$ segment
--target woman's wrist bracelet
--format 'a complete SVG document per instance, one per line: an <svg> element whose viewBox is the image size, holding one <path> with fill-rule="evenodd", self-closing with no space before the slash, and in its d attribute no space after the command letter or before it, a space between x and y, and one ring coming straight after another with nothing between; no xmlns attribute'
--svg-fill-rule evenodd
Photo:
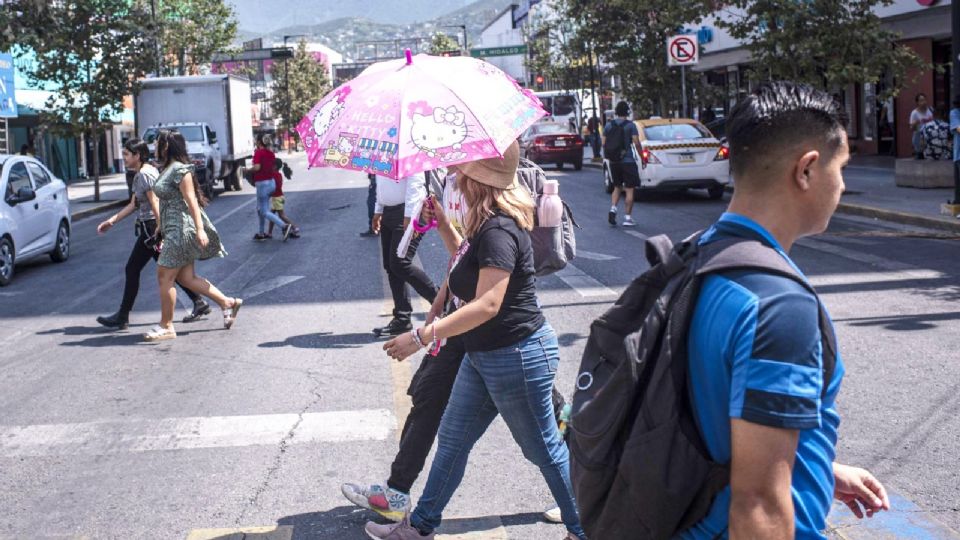
<svg viewBox="0 0 960 540"><path fill-rule="evenodd" d="M424 348L424 343L421 338L419 334L418 329L414 328L411 332L412 337L414 341L418 346L418 348Z"/></svg>

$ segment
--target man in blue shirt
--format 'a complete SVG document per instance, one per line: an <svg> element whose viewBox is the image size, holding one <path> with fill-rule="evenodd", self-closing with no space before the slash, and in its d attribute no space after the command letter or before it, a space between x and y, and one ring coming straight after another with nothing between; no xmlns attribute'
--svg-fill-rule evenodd
<svg viewBox="0 0 960 540"><path fill-rule="evenodd" d="M954 172L955 194L952 204L960 204L960 94L954 97L952 104L952 109L949 114L949 118L950 130L953 135L953 152Z"/></svg>
<svg viewBox="0 0 960 540"><path fill-rule="evenodd" d="M839 417L835 404L845 370L837 352L822 344L819 297L790 278L762 272L737 271L708 276L702 285L688 340L692 399L706 445L714 461L730 464L730 485L717 496L707 517L679 536L686 540L724 538L825 539L826 516L835 497L843 501L859 516L890 508L884 488L868 471L834 463ZM798 238L824 231L844 189L842 169L850 158L843 118L831 96L803 85L772 83L764 85L734 108L726 124L731 150L731 170L737 187L728 210L702 237L702 244L733 236L756 240L775 250L796 268L787 253ZM825 369L827 355L837 356L832 373Z"/></svg>

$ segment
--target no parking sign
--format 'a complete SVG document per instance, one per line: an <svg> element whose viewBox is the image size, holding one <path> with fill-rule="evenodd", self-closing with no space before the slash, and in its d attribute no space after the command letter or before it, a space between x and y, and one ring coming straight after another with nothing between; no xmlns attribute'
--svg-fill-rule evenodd
<svg viewBox="0 0 960 540"><path fill-rule="evenodd" d="M699 45L696 36L685 35L671 36L667 40L667 53L668 66L685 66L696 65L699 60Z"/></svg>

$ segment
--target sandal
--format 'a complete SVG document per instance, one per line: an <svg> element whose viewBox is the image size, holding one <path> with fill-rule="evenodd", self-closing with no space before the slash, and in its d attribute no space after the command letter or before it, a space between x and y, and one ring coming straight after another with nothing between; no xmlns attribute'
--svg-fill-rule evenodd
<svg viewBox="0 0 960 540"><path fill-rule="evenodd" d="M161 327L160 325L155 325L149 332L144 335L144 341L149 342L155 342L175 339L177 336L175 329L171 326L169 329Z"/></svg>
<svg viewBox="0 0 960 540"><path fill-rule="evenodd" d="M224 321L224 328L229 330L235 322L238 313L243 304L243 300L238 298L234 298L234 303L230 308L222 309Z"/></svg>

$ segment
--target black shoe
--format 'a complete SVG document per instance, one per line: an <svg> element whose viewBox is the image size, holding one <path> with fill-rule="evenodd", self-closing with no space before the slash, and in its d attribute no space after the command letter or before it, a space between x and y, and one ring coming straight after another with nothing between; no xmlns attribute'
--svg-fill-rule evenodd
<svg viewBox="0 0 960 540"><path fill-rule="evenodd" d="M183 318L181 322L190 323L195 321L202 317L211 313L211 308L205 301L201 300L198 302L194 303L193 309L191 313Z"/></svg>
<svg viewBox="0 0 960 540"><path fill-rule="evenodd" d="M119 311L109 316L100 316L96 319L98 323L108 328L122 330L128 328L128 315Z"/></svg>
<svg viewBox="0 0 960 540"><path fill-rule="evenodd" d="M380 328L374 328L373 333L377 336L394 336L402 334L413 329L412 323L408 320L404 321L399 319L394 318L388 325Z"/></svg>
<svg viewBox="0 0 960 540"><path fill-rule="evenodd" d="M377 233L372 230L368 230L358 234L362 237L366 237L364 238L371 237L377 237L378 235Z"/></svg>
<svg viewBox="0 0 960 540"><path fill-rule="evenodd" d="M608 221L611 226L616 226L617 224L617 214L615 211L612 211L608 212Z"/></svg>

